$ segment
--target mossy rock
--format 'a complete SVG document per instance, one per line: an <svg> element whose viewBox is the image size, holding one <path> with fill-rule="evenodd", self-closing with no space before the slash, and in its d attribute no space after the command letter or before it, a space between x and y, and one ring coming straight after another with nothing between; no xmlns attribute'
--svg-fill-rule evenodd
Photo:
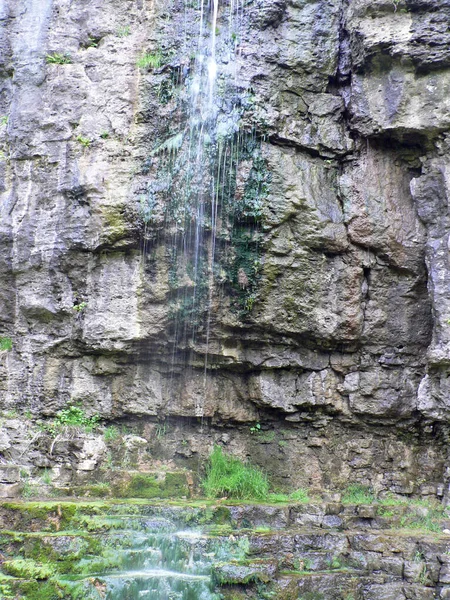
<svg viewBox="0 0 450 600"><path fill-rule="evenodd" d="M220 585L225 585L236 584L245 585L251 583L268 583L273 580L277 570L277 565L275 561L252 560L254 561L232 561L225 563L214 564L213 571L214 580Z"/></svg>
<svg viewBox="0 0 450 600"><path fill-rule="evenodd" d="M48 564L39 563L32 559L28 558L14 558L3 562L2 567L4 572L12 576L25 579L30 579L43 580L48 579L54 575L55 573L54 569Z"/></svg>
<svg viewBox="0 0 450 600"><path fill-rule="evenodd" d="M134 473L129 480L118 485L114 491L118 497L129 498L144 498L148 499L159 498L163 499L174 498L180 498L189 496L189 489L185 473L165 473L163 479L160 474L148 473Z"/></svg>

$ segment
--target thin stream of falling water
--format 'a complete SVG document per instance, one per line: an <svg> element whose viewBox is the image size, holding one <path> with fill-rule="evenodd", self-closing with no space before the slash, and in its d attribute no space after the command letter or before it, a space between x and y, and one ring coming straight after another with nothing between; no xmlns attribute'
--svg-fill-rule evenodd
<svg viewBox="0 0 450 600"><path fill-rule="evenodd" d="M164 184L164 169L168 170L165 196L164 217L165 244L169 261L169 317L171 321L171 348L169 389L174 389L175 376L184 362L186 382L196 356L196 349L199 343L203 344L203 387L196 396L195 415L203 419L213 324L215 295L217 290L216 271L221 269L221 253L217 249L230 241L228 221L233 210L229 195L232 191L240 159L240 146L246 138L239 130L243 95L238 92L236 57L238 53L238 36L243 20L243 0L199 0L193 15L199 20L196 28L189 29L196 20L189 17L192 4L184 0L184 14L179 16L184 29L179 70L184 75L177 75L178 86L186 86L180 91L179 114L185 114L184 128L175 135L177 123L169 124L166 131L170 133L165 143L160 146L167 148L155 163L162 171L155 173L155 182ZM178 146L163 146L178 136L182 139ZM236 87L230 94L228 86L233 86L233 79Z"/></svg>

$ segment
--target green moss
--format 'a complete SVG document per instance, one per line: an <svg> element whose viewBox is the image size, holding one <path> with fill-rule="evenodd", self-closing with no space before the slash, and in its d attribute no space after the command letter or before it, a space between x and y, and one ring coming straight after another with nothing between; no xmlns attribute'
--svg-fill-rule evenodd
<svg viewBox="0 0 450 600"><path fill-rule="evenodd" d="M13 559L4 561L1 568L8 574L17 577L27 579L47 579L54 575L54 570L47 564L41 564L32 559L15 558Z"/></svg>
<svg viewBox="0 0 450 600"><path fill-rule="evenodd" d="M77 487L75 491L77 496L82 497L91 497L104 498L110 496L112 492L110 483L98 483L96 484L81 486Z"/></svg>
<svg viewBox="0 0 450 600"><path fill-rule="evenodd" d="M102 207L102 216L107 228L107 232L108 240L112 243L124 237L129 229L129 218L126 207L123 205L117 205L119 206Z"/></svg>
<svg viewBox="0 0 450 600"><path fill-rule="evenodd" d="M115 491L120 497L129 498L145 498L149 499L156 498L174 498L187 497L189 494L189 487L188 487L185 473L166 473L164 478L162 479L156 474L137 473L132 475L130 480L119 485Z"/></svg>

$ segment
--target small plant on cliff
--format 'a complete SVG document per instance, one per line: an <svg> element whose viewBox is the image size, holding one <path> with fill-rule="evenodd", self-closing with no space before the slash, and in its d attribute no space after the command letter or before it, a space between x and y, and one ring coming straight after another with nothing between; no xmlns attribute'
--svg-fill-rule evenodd
<svg viewBox="0 0 450 600"><path fill-rule="evenodd" d="M256 423L255 425L250 427L249 429L251 434L259 434L261 431L261 425L260 423Z"/></svg>
<svg viewBox="0 0 450 600"><path fill-rule="evenodd" d="M129 36L131 32L131 28L130 25L125 25L127 26L122 26L117 29L116 33L117 37L125 37Z"/></svg>
<svg viewBox="0 0 450 600"><path fill-rule="evenodd" d="M83 302L76 304L73 306L73 310L80 313L81 312L87 307L87 302Z"/></svg>
<svg viewBox="0 0 450 600"><path fill-rule="evenodd" d="M372 504L375 500L375 496L368 487L360 484L353 484L348 486L343 495L342 500L343 503L352 504Z"/></svg>
<svg viewBox="0 0 450 600"><path fill-rule="evenodd" d="M72 62L71 56L67 53L61 54L63 53L52 53L46 55L46 62L49 64L71 64Z"/></svg>
<svg viewBox="0 0 450 600"><path fill-rule="evenodd" d="M103 434L104 440L107 441L114 441L120 437L120 432L119 430L116 426L112 425L106 428Z"/></svg>
<svg viewBox="0 0 450 600"><path fill-rule="evenodd" d="M90 146L91 142L92 141L88 138L81 136L83 135L78 135L76 138L76 139L84 148L88 148Z"/></svg>
<svg viewBox="0 0 450 600"><path fill-rule="evenodd" d="M0 337L0 351L11 351L13 346L12 341L12 339L8 337Z"/></svg>
<svg viewBox="0 0 450 600"><path fill-rule="evenodd" d="M144 69L149 68L155 69L161 67L163 60L163 55L158 51L155 53L144 53L137 61L137 66Z"/></svg>
<svg viewBox="0 0 450 600"><path fill-rule="evenodd" d="M239 459L230 455L224 454L220 446L215 446L209 460L206 477L202 485L207 497L214 498L226 496L227 497L239 499L252 499L263 500L268 497L269 487L267 476L257 468L245 463Z"/></svg>
<svg viewBox="0 0 450 600"><path fill-rule="evenodd" d="M82 407L72 405L59 412L55 420L55 425L61 427L68 426L79 427L87 431L92 431L97 426L100 419L98 415L87 417Z"/></svg>
<svg viewBox="0 0 450 600"><path fill-rule="evenodd" d="M298 489L291 493L290 496L291 499L297 502L309 502L309 498L308 491L302 488L298 488Z"/></svg>
<svg viewBox="0 0 450 600"><path fill-rule="evenodd" d="M0 126L4 126L7 125L8 121L8 116L6 115L4 115L0 117Z"/></svg>
<svg viewBox="0 0 450 600"><path fill-rule="evenodd" d="M49 470L45 468L43 474L41 475L41 479L44 484L47 485L51 485L52 483L52 476L51 469L49 472Z"/></svg>

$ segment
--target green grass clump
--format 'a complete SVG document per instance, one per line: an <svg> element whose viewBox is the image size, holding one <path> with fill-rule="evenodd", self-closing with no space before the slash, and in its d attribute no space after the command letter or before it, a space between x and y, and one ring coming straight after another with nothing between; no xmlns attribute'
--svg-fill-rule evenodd
<svg viewBox="0 0 450 600"><path fill-rule="evenodd" d="M353 484L348 486L343 495L342 500L343 503L352 504L372 504L375 500L375 496L368 487L360 484Z"/></svg>
<svg viewBox="0 0 450 600"><path fill-rule="evenodd" d="M433 533L442 533L442 526L434 515L431 514L426 516L416 516L418 517L410 516L406 516L401 519L400 523L400 527L411 530L416 530L425 531Z"/></svg>
<svg viewBox="0 0 450 600"><path fill-rule="evenodd" d="M309 500L308 492L302 488L299 488L290 494L290 498L295 501L298 502L308 502Z"/></svg>
<svg viewBox="0 0 450 600"><path fill-rule="evenodd" d="M58 413L57 420L60 425L65 426L76 426L84 428L87 431L92 431L98 423L99 419L97 415L90 417L86 416L82 408L72 405L67 408L62 410Z"/></svg>
<svg viewBox="0 0 450 600"><path fill-rule="evenodd" d="M120 436L120 432L118 428L116 426L112 425L105 428L103 435L105 441L113 441L117 440Z"/></svg>
<svg viewBox="0 0 450 600"><path fill-rule="evenodd" d="M90 145L91 144L91 140L88 138L81 135L77 135L76 139L83 147L88 148ZM85 305L87 304L85 303L80 303ZM80 306L82 305L77 305Z"/></svg>
<svg viewBox="0 0 450 600"><path fill-rule="evenodd" d="M215 498L225 496L232 498L251 500L249 499L263 500L268 498L269 492L269 483L266 475L258 469L246 463L235 457L225 454L220 446L215 446L210 458L206 477L202 484L205 493L208 498Z"/></svg>
<svg viewBox="0 0 450 600"><path fill-rule="evenodd" d="M71 56L67 53L61 54L63 53L53 53L51 54L47 54L46 57L46 62L49 64L71 64L72 62Z"/></svg>
<svg viewBox="0 0 450 600"><path fill-rule="evenodd" d="M45 425L44 429L55 435L61 431L64 427L76 427L82 429L87 432L91 432L98 426L100 419L99 415L95 415L88 417L80 406L70 405L70 406L58 412L56 418L51 422Z"/></svg>
<svg viewBox="0 0 450 600"><path fill-rule="evenodd" d="M131 33L131 29L130 25L126 25L124 26L120 26L116 31L116 36L119 37L126 37L130 35Z"/></svg>
<svg viewBox="0 0 450 600"><path fill-rule="evenodd" d="M309 496L308 491L302 488L300 488L289 494L281 493L273 493L269 494L268 501L275 503L287 503L291 502L308 503L310 500Z"/></svg>
<svg viewBox="0 0 450 600"><path fill-rule="evenodd" d="M155 69L160 67L163 63L163 55L159 52L154 53L144 53L137 61L137 66L140 68L150 68Z"/></svg>
<svg viewBox="0 0 450 600"><path fill-rule="evenodd" d="M12 339L8 337L0 337L0 351L11 351L13 346L12 341Z"/></svg>

